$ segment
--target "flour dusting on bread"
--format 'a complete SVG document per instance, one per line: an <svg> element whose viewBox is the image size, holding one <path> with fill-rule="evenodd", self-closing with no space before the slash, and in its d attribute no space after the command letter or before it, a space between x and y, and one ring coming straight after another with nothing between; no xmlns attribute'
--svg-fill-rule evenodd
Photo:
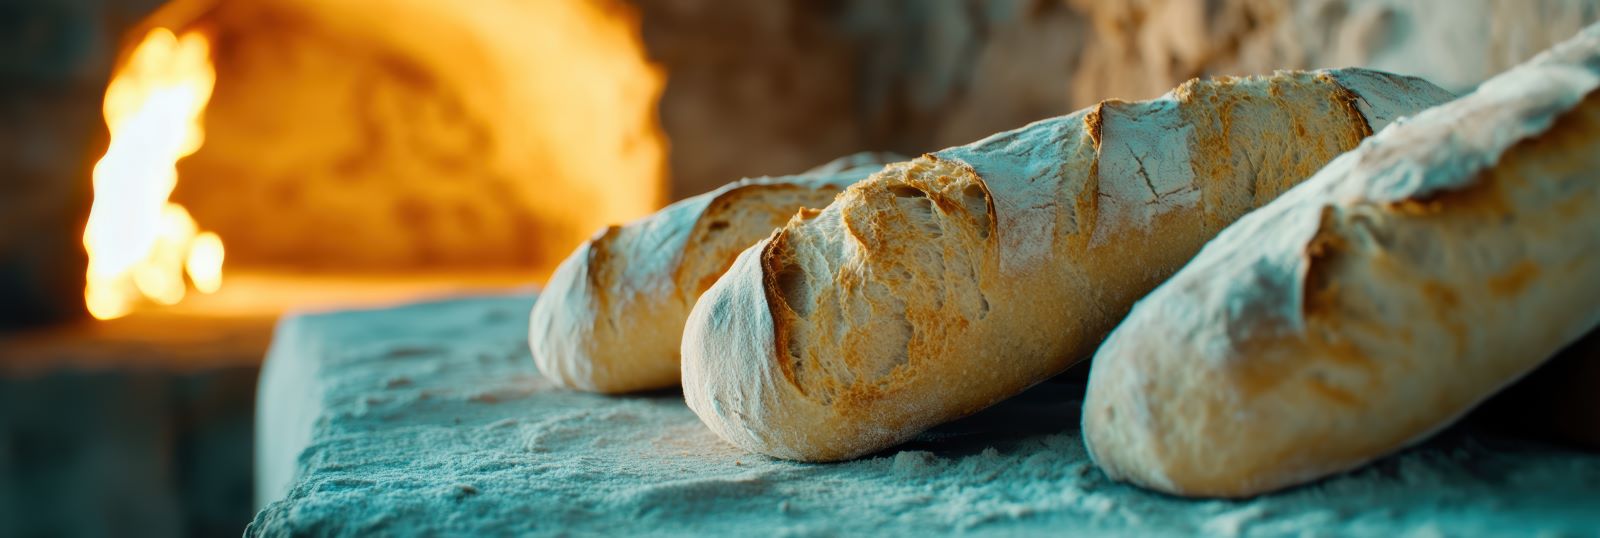
<svg viewBox="0 0 1600 538"><path fill-rule="evenodd" d="M605 228L559 266L535 306L530 323L530 347L543 374L565 387L600 392L624 392L673 386L679 380L678 352L683 322L695 300L730 266L737 254L784 223L798 210L826 206L839 191L881 167L882 153L846 157L802 175L745 179L676 203L652 215L629 224Z"/></svg>
<svg viewBox="0 0 1600 538"><path fill-rule="evenodd" d="M1075 193L1084 188L1085 176L1074 172L1071 167L1082 162L1085 147L1083 118L1088 111L1082 111L1071 115L1040 121L1023 128L994 135L974 143L937 152L930 158L955 160L965 165L984 182L994 204L997 231L1000 242L1000 270L1006 274L1013 274L1046 261L1053 249L1057 236L1058 212L1073 212L1073 206L1062 204L1062 193ZM1076 227L1067 232L1077 233Z"/></svg>
<svg viewBox="0 0 1600 538"><path fill-rule="evenodd" d="M1113 477L1174 493L1203 496L1248 496L1304 482L1357 466L1417 441L1451 422L1600 322L1600 162L1600 31L1598 27L1486 83L1475 93L1392 124L1284 195L1229 227L1172 278L1141 301L1096 354L1083 420L1087 442L1097 462Z"/></svg>
<svg viewBox="0 0 1600 538"><path fill-rule="evenodd" d="M1134 180L1100 182L1101 196L1100 224L1090 241L1091 246L1103 245L1116 231L1130 227L1149 228L1156 217L1181 207L1197 207L1201 200L1189 151L1195 130L1180 113L1178 103L1169 94L1159 99L1137 103L1107 101L1096 108L1102 124L1099 166L1101 177L1130 179Z"/></svg>
<svg viewBox="0 0 1600 538"><path fill-rule="evenodd" d="M930 426L975 412L1061 371L1086 355L1135 300L1187 261L1207 239L1239 216L1276 196L1372 132L1354 101L1360 97L1324 72L1284 72L1270 76L1191 81L1163 98L1137 103L1112 102L893 165L846 190L826 209L803 212L746 252L699 300L686 323L682 351L685 400L709 426L734 444L775 457L836 461L899 443ZM1383 109L1393 118L1419 109ZM1427 83L1395 76L1411 86ZM1393 100L1372 99L1382 109Z"/></svg>

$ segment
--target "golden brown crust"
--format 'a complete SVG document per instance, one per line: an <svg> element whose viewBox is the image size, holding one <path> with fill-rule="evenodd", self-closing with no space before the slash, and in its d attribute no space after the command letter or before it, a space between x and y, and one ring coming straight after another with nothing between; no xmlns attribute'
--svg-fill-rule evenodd
<svg viewBox="0 0 1600 538"><path fill-rule="evenodd" d="M694 248L696 256L711 256L721 270L710 271L684 263L687 258L680 255L672 270L672 276L680 291L689 295L691 299L697 297L715 281L731 264L743 248L720 248L714 253L700 247L714 242L712 236L722 233L728 233L732 223L730 214L744 205L761 205L759 198L787 194L804 203L826 205L841 189L833 185L804 186L790 183L747 183L718 191L695 220L686 244ZM735 241L732 243L743 245L745 241ZM797 206L792 209L802 210L806 208ZM773 212L775 218L783 213Z"/></svg>
<svg viewBox="0 0 1600 538"><path fill-rule="evenodd" d="M1098 151L1101 145L1103 121L1102 116L1102 109L1108 105L1113 105L1126 102L1118 99L1109 99L1101 101L1092 107L1084 117L1084 129L1085 133L1091 141L1095 150Z"/></svg>
<svg viewBox="0 0 1600 538"><path fill-rule="evenodd" d="M1108 100L1095 107L886 168L845 191L824 211L792 220L757 251L748 251L698 302L685 335L685 397L692 409L717 433L744 448L779 457L817 461L855 457L897 443L932 425L972 413L1055 374L1084 357L1136 299L1185 262L1210 236L1208 220L1231 221L1349 147L1369 128L1363 119L1351 116L1344 88L1309 73L1285 73L1270 77L1189 83L1172 97L1137 104ZM773 358L728 355L772 348ZM1343 387L1329 384L1313 390L1337 398ZM747 309L741 301L767 301Z"/></svg>
<svg viewBox="0 0 1600 538"><path fill-rule="evenodd" d="M616 266L611 261L613 244L622 227L615 225L608 225L603 231L592 239L586 247L587 257L582 267L585 277L588 281L588 289L597 291L588 295L593 302L591 307L597 311L608 311L610 307L610 294L603 292L609 288L608 283L611 275L606 273L606 269Z"/></svg>
<svg viewBox="0 0 1600 538"><path fill-rule="evenodd" d="M1192 79L1175 91L1187 122L1195 127L1195 146L1207 149L1196 154L1194 164L1198 176L1237 182L1205 190L1206 227L1213 235L1246 211L1264 205L1338 155L1353 148L1372 133L1366 118L1354 108L1355 95L1324 72L1299 76L1278 76L1267 79L1264 92L1237 91L1234 87L1244 79L1225 77L1207 83ZM1294 112L1308 106L1321 108L1318 114ZM1250 110L1251 118L1240 117L1242 110ZM1283 147L1294 147L1297 151L1282 151ZM1235 127L1236 120L1248 121Z"/></svg>
<svg viewBox="0 0 1600 538"><path fill-rule="evenodd" d="M588 391L616 393L667 387L677 383L679 373L678 352L683 322L697 297L731 266L739 252L782 224L786 217L802 207L825 205L846 185L866 176L871 170L853 167L807 175L746 180L676 203L651 216L625 226L610 226L578 249L553 275L530 317L530 345L539 369L559 385Z"/></svg>
<svg viewBox="0 0 1600 538"><path fill-rule="evenodd" d="M777 229L764 246L758 259L762 267L762 289L765 296L769 314L774 321L772 338L779 350L788 349L790 337L786 329L789 325L784 321L788 319L789 307L780 293L777 280L784 272L783 261L786 257L781 254L784 248L784 229ZM805 395L805 387L798 382L795 372L794 358L786 353L780 353L775 357L785 380Z"/></svg>
<svg viewBox="0 0 1600 538"><path fill-rule="evenodd" d="M1447 424L1600 322L1600 237L1600 116L1600 69L1582 77L1565 67L1547 70L1536 66L1380 134L1283 197L1231 226L1186 267L1135 309L1098 352L1083 415L1086 442L1097 462L1113 477L1181 495L1236 497L1254 495L1346 470L1412 443ZM1590 54L1600 54L1600 32L1595 33Z"/></svg>

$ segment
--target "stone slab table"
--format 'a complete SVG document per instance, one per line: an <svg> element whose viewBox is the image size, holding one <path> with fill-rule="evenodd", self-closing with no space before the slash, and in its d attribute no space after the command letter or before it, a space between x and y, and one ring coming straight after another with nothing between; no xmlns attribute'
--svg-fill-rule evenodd
<svg viewBox="0 0 1600 538"><path fill-rule="evenodd" d="M532 295L447 300L378 310L298 315L280 321L262 376L258 404L256 476L260 511L246 531L249 536L326 535L696 535L821 536L842 535L910 536L930 534L1023 535L1592 536L1600 532L1600 455L1499 436L1469 425L1449 429L1424 445L1349 474L1280 493L1241 501L1179 499L1111 482L1086 458L1077 426L1083 376L1051 381L984 413L937 429L902 447L843 464L800 464L751 455L722 442L699 423L676 390L612 398L560 390L537 374L526 347L526 321Z"/></svg>

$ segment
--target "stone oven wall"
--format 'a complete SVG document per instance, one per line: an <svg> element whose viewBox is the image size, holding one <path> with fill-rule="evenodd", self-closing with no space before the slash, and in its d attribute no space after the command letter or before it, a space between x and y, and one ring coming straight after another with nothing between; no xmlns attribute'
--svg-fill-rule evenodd
<svg viewBox="0 0 1600 538"><path fill-rule="evenodd" d="M1151 97L1190 77L1341 65L1364 65L1425 76L1460 92L1600 17L1600 0L1134 0L1119 2L1096 0L625 0L639 11L644 49L667 77L656 111L666 137L668 182L656 203L689 196L742 176L794 172L856 150L930 151L1111 98ZM173 367L173 344L126 343L92 370L30 355L54 374L0 373L0 536L46 533L100 535L134 527L155 535L236 533L248 521L255 367L268 329L258 330L261 341L227 341L228 361L201 344L210 362L196 359L186 368ZM99 108L113 61L128 32L162 4L163 0L14 0L0 4L0 331L0 349L18 355L15 326L82 316L84 257L81 238L90 200L89 171L108 143ZM536 121L520 115L462 117L460 103L408 99L427 92L431 81L412 79L413 84L360 104L430 126L472 148L485 121ZM308 215L240 222L205 198L237 196L268 210L297 194L180 182L180 194L207 225L279 227L262 233L325 234ZM408 177L422 183L436 178L457 199L494 196L538 179L506 176L446 154ZM469 233L445 238L467 249L540 240L551 223L508 213L483 217L500 235L475 244ZM258 139L222 137L186 167L213 167L226 182L231 154L251 152ZM517 264L570 247L552 243L503 254ZM186 339L207 329L146 320ZM388 162L379 158L360 177L381 177ZM398 141L383 140L379 151L408 152ZM267 109L228 112L279 119ZM129 349L149 360L130 367ZM434 253L443 261L476 259ZM223 54L248 54L243 46Z"/></svg>
<svg viewBox="0 0 1600 538"><path fill-rule="evenodd" d="M741 177L797 172L846 153L878 149L914 156L1110 98L1148 98L1194 76L1258 73L1276 69L1358 65L1421 75L1459 92L1600 17L1600 0L942 0L776 1L589 0L627 6L636 13L646 56L666 79L655 113L666 137L664 191L653 196L652 207ZM285 259L315 267L383 270L397 267L549 267L595 226L492 203L515 197L552 200L551 205L589 210L605 197L545 188L538 173L509 173L481 157L495 125L539 121L524 111L489 114L471 103L426 97L448 81L407 75L413 69L369 57L340 74L341 63L289 57L304 75L323 72L355 77L363 69L389 69L384 82L404 82L355 94L357 99L333 103L304 99L285 91L288 108L248 107L246 100L230 100L227 65L220 66L215 117L278 125L296 111L323 116L358 109L372 117L392 115L448 143L421 157L409 141L370 131L355 142L365 159L343 159L337 150L274 141L269 131L220 132L181 166L177 198L189 204L202 225L260 245L254 263ZM83 263L78 236L87 209L87 167L104 149L105 135L97 117L101 93L125 30L158 6L154 0L29 0L4 7L23 30L10 34L20 52L0 61L0 110L20 120L0 126L0 317L38 320L76 311ZM337 30L258 16L259 25L283 24L285 40L337 40ZM258 54L271 40L224 40L218 54L223 61ZM340 254L339 241L350 234L375 255ZM336 207L338 203L373 202L350 210L295 213L295 206ZM393 185L429 185L412 196L388 188ZM241 156L269 155L267 164L242 163ZM248 248L229 263L253 262ZM418 31L426 22L410 21L402 33ZM311 159L318 167L299 166L296 159Z"/></svg>

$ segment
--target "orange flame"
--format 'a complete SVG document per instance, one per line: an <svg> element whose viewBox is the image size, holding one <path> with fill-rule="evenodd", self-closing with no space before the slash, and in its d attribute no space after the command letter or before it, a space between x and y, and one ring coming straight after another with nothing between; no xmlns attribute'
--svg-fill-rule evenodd
<svg viewBox="0 0 1600 538"><path fill-rule="evenodd" d="M90 314L102 320L124 316L145 299L164 305L180 302L186 293L185 270L198 291L209 293L220 287L223 246L217 234L201 231L186 209L168 200L177 182L176 161L199 150L204 138L201 119L215 82L208 41L201 33L189 32L180 38L168 29L158 28L149 33L114 76L107 89L103 112L111 135L109 149L93 170L94 200L83 240L89 256L85 302Z"/></svg>

